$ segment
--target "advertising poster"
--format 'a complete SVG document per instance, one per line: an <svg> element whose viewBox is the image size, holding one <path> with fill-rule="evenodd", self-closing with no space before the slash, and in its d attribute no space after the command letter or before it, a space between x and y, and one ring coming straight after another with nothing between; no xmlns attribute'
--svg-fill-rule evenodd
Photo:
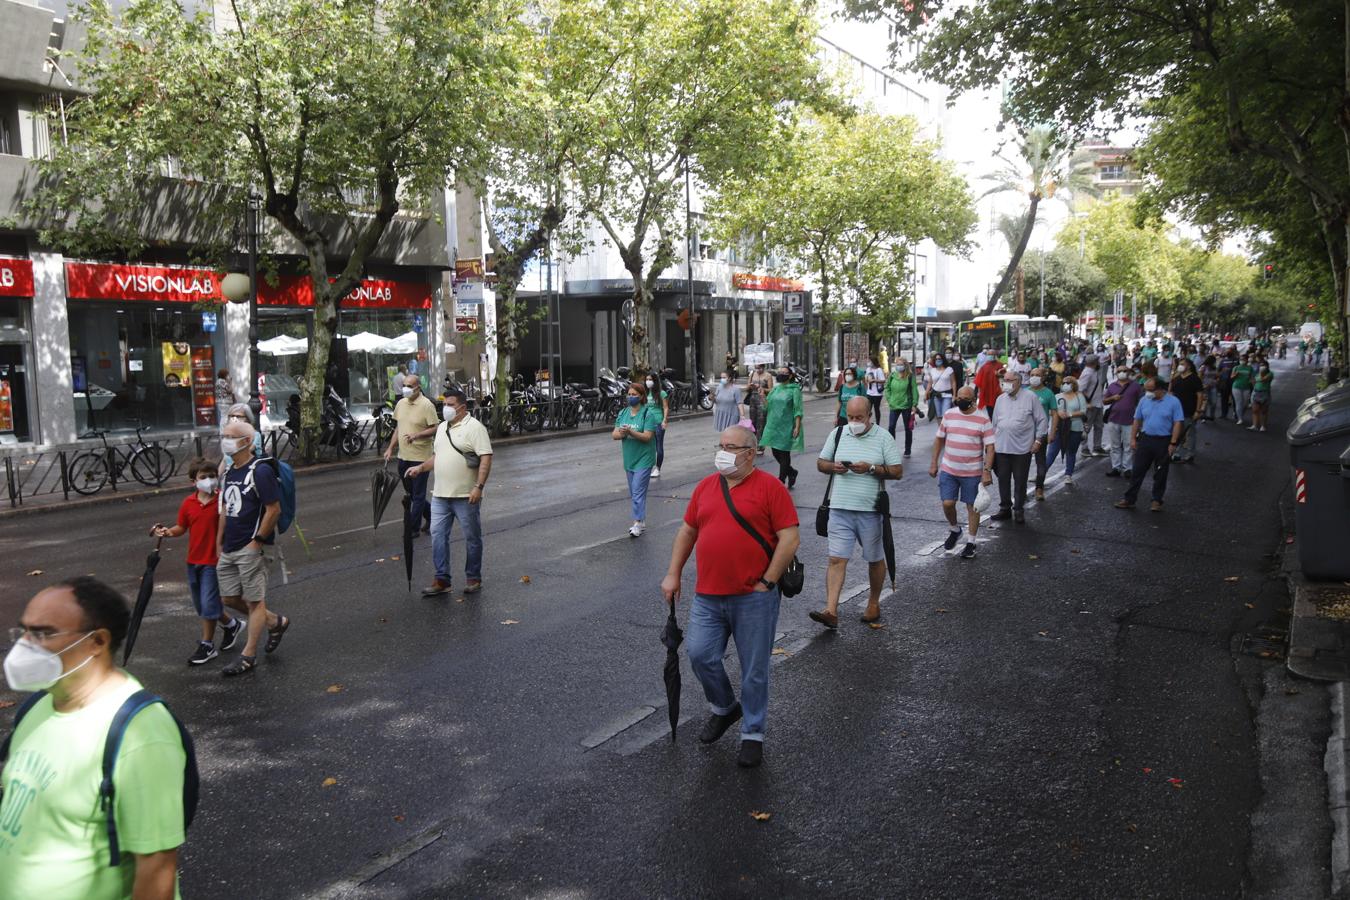
<svg viewBox="0 0 1350 900"><path fill-rule="evenodd" d="M7 380L0 379L0 432L13 432L14 426L11 383Z"/></svg>
<svg viewBox="0 0 1350 900"><path fill-rule="evenodd" d="M190 383L191 348L187 343L177 342L163 342L161 346L162 350L163 376L165 387L188 387Z"/></svg>
<svg viewBox="0 0 1350 900"><path fill-rule="evenodd" d="M191 347L191 381L193 398L195 425L200 426L210 426L216 424L217 414L215 400L213 347Z"/></svg>

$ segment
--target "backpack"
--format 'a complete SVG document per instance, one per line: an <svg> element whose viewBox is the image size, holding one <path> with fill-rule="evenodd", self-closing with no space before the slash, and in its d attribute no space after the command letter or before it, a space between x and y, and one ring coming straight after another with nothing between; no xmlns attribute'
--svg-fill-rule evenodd
<svg viewBox="0 0 1350 900"><path fill-rule="evenodd" d="M276 534L284 533L294 521L296 510L296 488L294 470L289 464L273 457L256 457L250 464L244 487L246 491L253 486L252 477L253 468L260 462L265 462L272 468L277 477L280 495L280 513L276 526Z"/></svg>
<svg viewBox="0 0 1350 900"><path fill-rule="evenodd" d="M200 782L194 744L189 733L162 698L142 688L126 699L114 716L105 739L102 761L102 775L99 791L99 804L106 817L106 829L109 841L111 867L119 867L121 860L115 815L113 774L121 743L131 719L142 710L156 703L164 705L178 729L186 755L183 789L184 821L185 828L191 825L198 805ZM25 715L46 695L46 691L39 691L29 696L17 710L13 724L15 731ZM0 769L7 759L14 730L0 744Z"/></svg>

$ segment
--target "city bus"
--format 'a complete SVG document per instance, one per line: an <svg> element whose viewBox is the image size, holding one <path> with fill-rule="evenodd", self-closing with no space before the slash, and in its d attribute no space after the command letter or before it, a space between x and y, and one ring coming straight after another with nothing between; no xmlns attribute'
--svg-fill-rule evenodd
<svg viewBox="0 0 1350 900"><path fill-rule="evenodd" d="M963 358L974 358L987 344L1003 361L1020 349L1028 350L1043 346L1049 348L1058 346L1065 336L1065 322L1057 317L1037 318L1021 315L990 315L962 321L957 325L958 345Z"/></svg>
<svg viewBox="0 0 1350 900"><path fill-rule="evenodd" d="M908 360L914 359L916 365L920 364L932 353L946 350L954 342L955 324L948 322L926 322L920 321L918 330L918 334L921 344L916 354L915 349L915 332L912 326L899 326L897 344L899 355Z"/></svg>

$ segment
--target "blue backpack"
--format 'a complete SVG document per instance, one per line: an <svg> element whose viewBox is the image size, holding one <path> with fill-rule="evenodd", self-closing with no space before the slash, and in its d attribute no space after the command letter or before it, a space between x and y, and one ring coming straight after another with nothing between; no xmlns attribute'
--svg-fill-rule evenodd
<svg viewBox="0 0 1350 900"><path fill-rule="evenodd" d="M131 719L142 710L157 703L165 706L178 729L186 754L183 788L184 820L185 828L191 825L198 804L200 782L194 744L188 731L160 697L142 688L127 698L114 716L105 739L102 761L102 776L99 789L100 808L105 815L106 827L110 848L110 867L118 867L121 861L115 814L113 774L121 743ZM15 731L25 715L47 694L44 690L29 696L17 710L13 723ZM0 770L7 759L14 731L10 732L0 744Z"/></svg>
<svg viewBox="0 0 1350 900"><path fill-rule="evenodd" d="M293 468L287 463L272 457L260 457L253 460L249 467L250 476L245 488L252 486L251 474L254 466L261 462L267 463L273 470L277 476L280 494L280 515L276 524L276 533L284 533L294 521L296 510L296 482Z"/></svg>

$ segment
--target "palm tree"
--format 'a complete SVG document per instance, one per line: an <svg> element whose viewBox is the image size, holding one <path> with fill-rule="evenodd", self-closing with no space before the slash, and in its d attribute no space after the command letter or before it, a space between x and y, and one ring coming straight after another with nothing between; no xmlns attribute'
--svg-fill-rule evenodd
<svg viewBox="0 0 1350 900"><path fill-rule="evenodd" d="M998 155L1004 166L983 179L994 183L980 198L1002 193L1025 194L1028 199L1026 211L1010 223L1000 221L1000 229L1008 239L1011 257L998 284L987 301L983 314L990 315L1013 281L1036 223L1040 203L1053 197L1070 204L1076 195L1096 193L1092 176L1093 164L1090 153L1072 150L1057 128L1040 125L1019 132L1016 141L1018 159L1014 160L1001 151Z"/></svg>

